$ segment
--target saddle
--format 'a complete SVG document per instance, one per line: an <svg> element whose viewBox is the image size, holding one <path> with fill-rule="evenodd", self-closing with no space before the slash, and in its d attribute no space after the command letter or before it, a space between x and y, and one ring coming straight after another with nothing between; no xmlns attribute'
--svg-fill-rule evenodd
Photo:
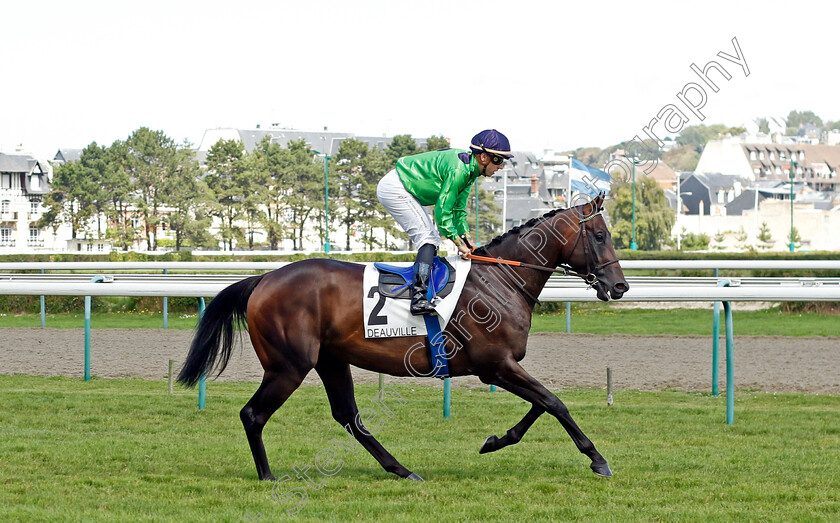
<svg viewBox="0 0 840 523"><path fill-rule="evenodd" d="M407 266L396 266L375 261L374 265L379 271L379 278L378 282L380 296L401 299L411 299L411 287L414 276L413 265ZM435 377L444 378L449 376L448 364L440 324L436 315L426 314L423 318L427 328L426 344L430 354ZM432 268L427 298L434 303L434 299L441 299L450 294L454 286L457 271L444 259L436 256Z"/></svg>
<svg viewBox="0 0 840 523"><path fill-rule="evenodd" d="M379 271L379 294L384 297L400 299L411 299L411 285L413 281L413 265L405 266L398 266L375 261L374 265ZM429 299L436 297L443 298L451 293L456 277L455 270L446 259L436 256L432 267L431 280L429 287Z"/></svg>

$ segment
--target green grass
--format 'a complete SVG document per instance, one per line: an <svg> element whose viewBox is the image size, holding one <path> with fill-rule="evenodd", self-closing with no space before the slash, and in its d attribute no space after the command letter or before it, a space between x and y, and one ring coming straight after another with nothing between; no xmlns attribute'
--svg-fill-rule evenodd
<svg viewBox="0 0 840 523"><path fill-rule="evenodd" d="M614 406L606 407L604 390L568 390L559 392L579 424L609 461L616 476L610 479L596 478L556 420L544 415L520 444L483 456L477 452L487 435L505 433L527 410L527 404L508 393L454 388L451 420L441 418L441 389L418 386L395 386L406 403L388 402L394 418L385 417L378 438L402 463L425 478L424 483L395 480L364 451L338 450L332 465L343 467L334 476L324 476L315 469L315 457L335 439L347 438L332 419L321 387L305 387L296 392L267 425L264 437L275 476L295 476L294 467L306 468L318 491L296 478L277 487L278 496L297 486L309 496L296 518L305 520L448 521L536 521L559 520L618 521L837 521L840 511L840 396L781 394L741 391L735 397L735 425L725 425L725 400L700 393L616 391ZM165 382L130 379L114 380L0 376L0 521L238 521L261 514L261 521L282 521L299 498L275 502L271 483L258 481L237 413L256 388L254 383L208 383L207 410L196 410L196 392L179 389L169 397ZM356 393L359 407L371 407L375 386L359 386Z"/></svg>
<svg viewBox="0 0 840 523"><path fill-rule="evenodd" d="M598 304L573 305L571 327L573 333L616 334L627 334L710 335L712 328L712 313L710 304L709 309L678 309L666 310L644 309L617 309ZM733 315L735 335L826 336L840 336L840 317L832 315L783 313L777 308L757 311L735 311ZM92 314L91 323L93 328L163 328L163 319L160 313L117 312ZM532 332L565 332L566 325L565 312L550 314L535 314L532 319ZM84 315L80 314L47 314L46 325L51 328L84 328ZM40 314L12 315L0 316L0 327L40 327ZM168 319L168 329L194 329L197 319L197 313L170 313ZM723 318L721 318L721 332L723 332Z"/></svg>

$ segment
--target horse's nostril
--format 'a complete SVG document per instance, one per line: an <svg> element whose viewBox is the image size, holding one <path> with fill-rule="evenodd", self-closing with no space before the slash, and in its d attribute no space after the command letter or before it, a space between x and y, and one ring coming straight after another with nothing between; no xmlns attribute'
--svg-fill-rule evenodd
<svg viewBox="0 0 840 523"><path fill-rule="evenodd" d="M622 293L622 294L627 292L628 289L629 291L629 286L626 282L622 281L615 284L613 288L614 292Z"/></svg>

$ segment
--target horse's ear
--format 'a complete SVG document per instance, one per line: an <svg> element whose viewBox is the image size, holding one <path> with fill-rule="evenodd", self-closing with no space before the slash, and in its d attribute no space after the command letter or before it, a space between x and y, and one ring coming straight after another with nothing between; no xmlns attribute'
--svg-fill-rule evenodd
<svg viewBox="0 0 840 523"><path fill-rule="evenodd" d="M601 209L604 201L605 195L604 191L600 191L593 201L595 207L594 211Z"/></svg>

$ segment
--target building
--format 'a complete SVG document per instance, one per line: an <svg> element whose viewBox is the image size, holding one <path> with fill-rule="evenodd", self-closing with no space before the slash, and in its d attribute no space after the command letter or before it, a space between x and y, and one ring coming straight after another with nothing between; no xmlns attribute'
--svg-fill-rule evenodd
<svg viewBox="0 0 840 523"><path fill-rule="evenodd" d="M0 153L0 254L9 253L35 252L52 247L53 239L44 234L37 224L43 213L42 199L44 195L49 193L53 170L49 163L24 154L10 155Z"/></svg>
<svg viewBox="0 0 840 523"><path fill-rule="evenodd" d="M792 180L796 183L805 183L818 191L837 191L840 187L840 178L836 175L840 164L840 146L824 144L780 143L747 143L738 138L726 138L708 142L694 171L700 173L719 173L725 175L737 176L751 181L758 180L767 180L790 181L792 167L794 172Z"/></svg>

